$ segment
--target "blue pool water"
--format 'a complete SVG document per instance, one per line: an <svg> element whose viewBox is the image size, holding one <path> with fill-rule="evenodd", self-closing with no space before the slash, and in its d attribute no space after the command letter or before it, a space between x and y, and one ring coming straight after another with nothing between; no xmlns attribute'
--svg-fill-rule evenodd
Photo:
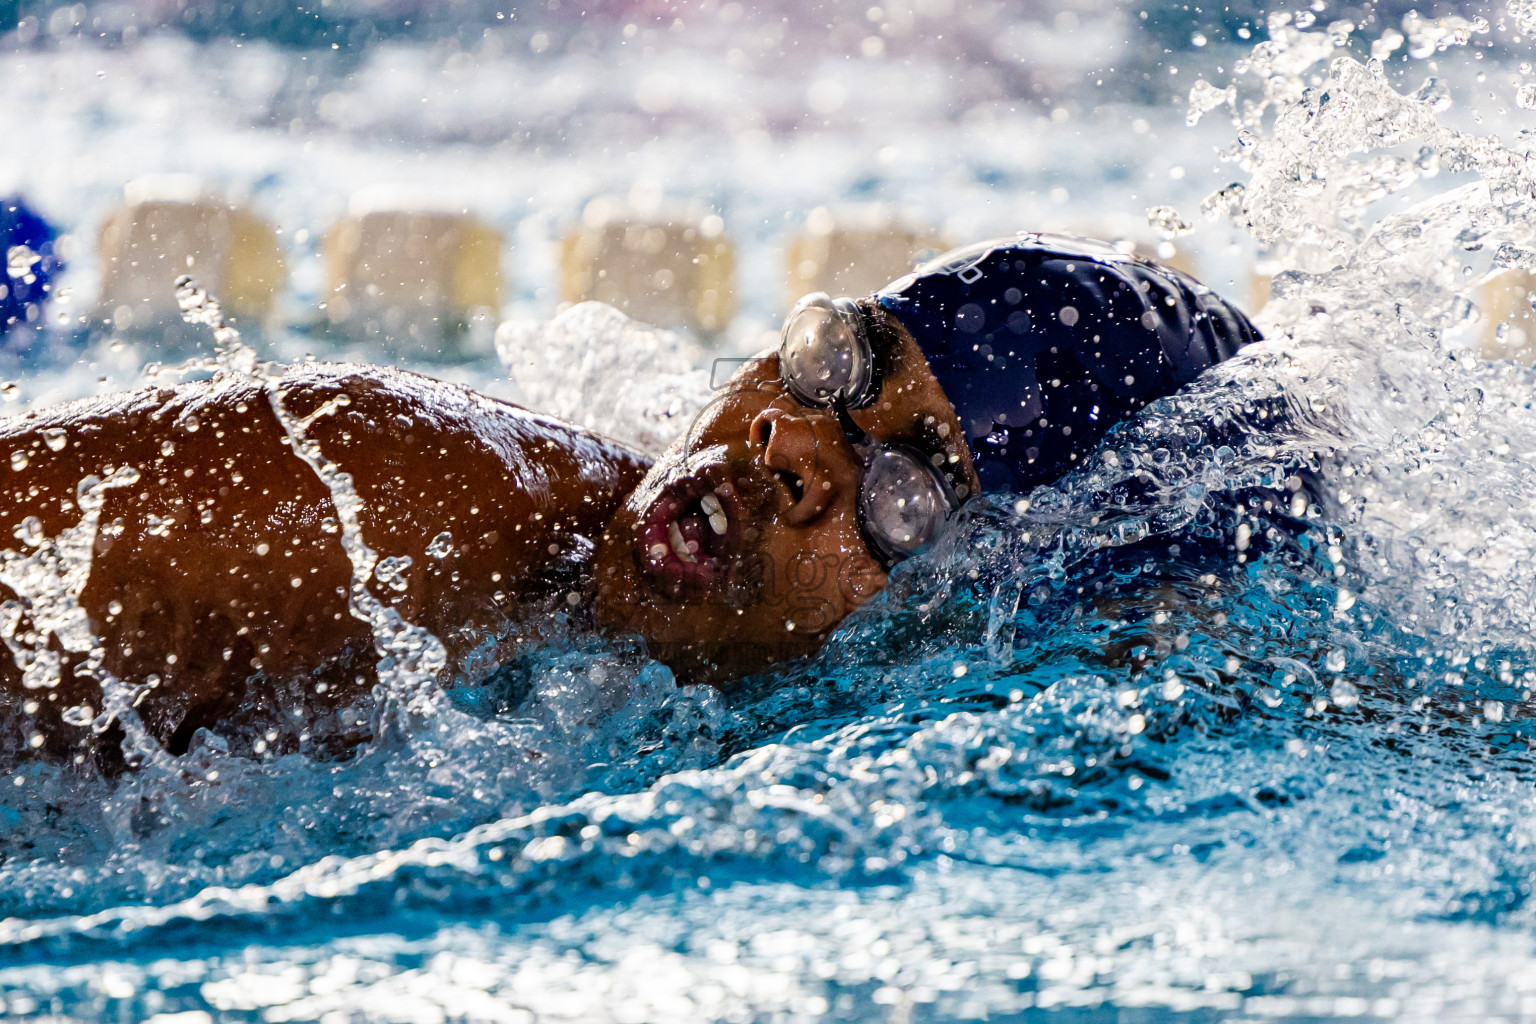
<svg viewBox="0 0 1536 1024"><path fill-rule="evenodd" d="M1261 323L1270 339L1112 435L1090 461L1055 488L970 506L935 551L909 564L812 659L723 692L681 687L636 644L590 637L555 615L524 622L525 654L415 707L385 699L371 744L345 762L230 757L214 734L121 780L84 781L39 763L0 780L0 1000L16 1020L373 1021L1514 1020L1536 1016L1536 755L1532 755L1536 606L1536 374L1527 358L1483 360L1468 340L1479 326L1465 287L1491 267L1536 269L1536 192L1531 139L1460 132L1432 89L1417 93L1316 31L1275 28L1239 82L1243 138L1224 169L1245 187L1212 204L1271 250L1281 272ZM1203 539L1258 490L1290 495L1303 477L1317 499L1290 505L1295 528L1255 534L1246 551L1213 551Z"/></svg>

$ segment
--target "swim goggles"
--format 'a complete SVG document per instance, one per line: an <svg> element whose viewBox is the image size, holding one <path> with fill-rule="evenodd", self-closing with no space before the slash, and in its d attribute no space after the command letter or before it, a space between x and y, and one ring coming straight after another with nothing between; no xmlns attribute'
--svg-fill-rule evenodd
<svg viewBox="0 0 1536 1024"><path fill-rule="evenodd" d="M863 463L856 512L867 547L889 566L923 550L932 543L949 514L961 504L949 482L919 450L910 446L876 441L855 424L848 411L871 404L880 392L875 357L862 313L853 300L815 292L800 299L785 321L779 353L780 376L786 389L806 407L833 410L848 441Z"/></svg>

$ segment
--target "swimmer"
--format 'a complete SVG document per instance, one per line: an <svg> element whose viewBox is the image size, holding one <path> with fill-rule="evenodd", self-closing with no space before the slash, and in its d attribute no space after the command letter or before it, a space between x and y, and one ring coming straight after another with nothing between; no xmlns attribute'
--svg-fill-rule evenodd
<svg viewBox="0 0 1536 1024"><path fill-rule="evenodd" d="M505 637L519 612L573 609L610 634L638 635L684 678L717 682L813 651L844 618L886 585L891 568L929 545L958 506L981 492L1026 492L1071 470L1111 427L1258 337L1244 316L1186 275L1084 239L1028 234L953 251L865 299L807 296L787 318L779 348L747 361L688 430L656 462L615 442L457 386L386 368L315 364L294 367L275 385L236 376L81 401L0 423L12 470L0 492L0 528L17 539L0 575L0 629L14 657L0 660L0 699L8 709L0 750L110 761L115 731L92 732L101 690L89 672L76 676L90 646L69 609L78 606L103 653L100 671L140 685L135 709L150 735L172 754L185 752L198 728L222 728L267 745L299 744L323 724L338 753L367 737L366 719L345 714L378 680L371 630L348 611L351 572L330 492L291 447L272 405L276 400L354 483L362 537L388 568L371 582L371 593L446 643L450 673L489 635ZM81 529L84 479L102 480L89 575L35 571Z"/></svg>

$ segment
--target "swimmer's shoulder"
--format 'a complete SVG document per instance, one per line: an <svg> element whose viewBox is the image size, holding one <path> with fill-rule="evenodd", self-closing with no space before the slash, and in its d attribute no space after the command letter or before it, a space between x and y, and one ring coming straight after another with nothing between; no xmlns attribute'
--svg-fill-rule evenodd
<svg viewBox="0 0 1536 1024"><path fill-rule="evenodd" d="M394 427L450 434L468 433L494 447L528 450L552 444L589 456L648 464L650 459L636 449L572 424L460 384L393 367L359 363L310 362L292 366L273 384L253 378L220 375L170 386L155 386L83 398L0 418L0 441L36 438L62 430L69 443L104 432L120 443L136 435L158 434L160 426L197 430L198 415L245 414L271 404L274 390L286 409L301 420L341 397L341 409L374 423L382 432Z"/></svg>
<svg viewBox="0 0 1536 1024"><path fill-rule="evenodd" d="M642 471L650 466L651 458L638 450L580 426L460 384L393 367L350 363L307 363L291 368L281 380L292 413L303 418L343 394L353 419L361 418L370 429L404 438L413 435L469 439L496 452L505 461L520 465L531 458L541 461L571 461L577 465L597 466L616 464Z"/></svg>

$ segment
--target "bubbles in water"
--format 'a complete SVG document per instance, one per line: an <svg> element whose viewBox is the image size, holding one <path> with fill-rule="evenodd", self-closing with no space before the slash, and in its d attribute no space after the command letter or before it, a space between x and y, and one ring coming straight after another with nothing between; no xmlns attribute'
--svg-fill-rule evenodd
<svg viewBox="0 0 1536 1024"><path fill-rule="evenodd" d="M1517 107L1528 110L1536 110L1536 83L1523 83L1516 88L1515 99Z"/></svg>

